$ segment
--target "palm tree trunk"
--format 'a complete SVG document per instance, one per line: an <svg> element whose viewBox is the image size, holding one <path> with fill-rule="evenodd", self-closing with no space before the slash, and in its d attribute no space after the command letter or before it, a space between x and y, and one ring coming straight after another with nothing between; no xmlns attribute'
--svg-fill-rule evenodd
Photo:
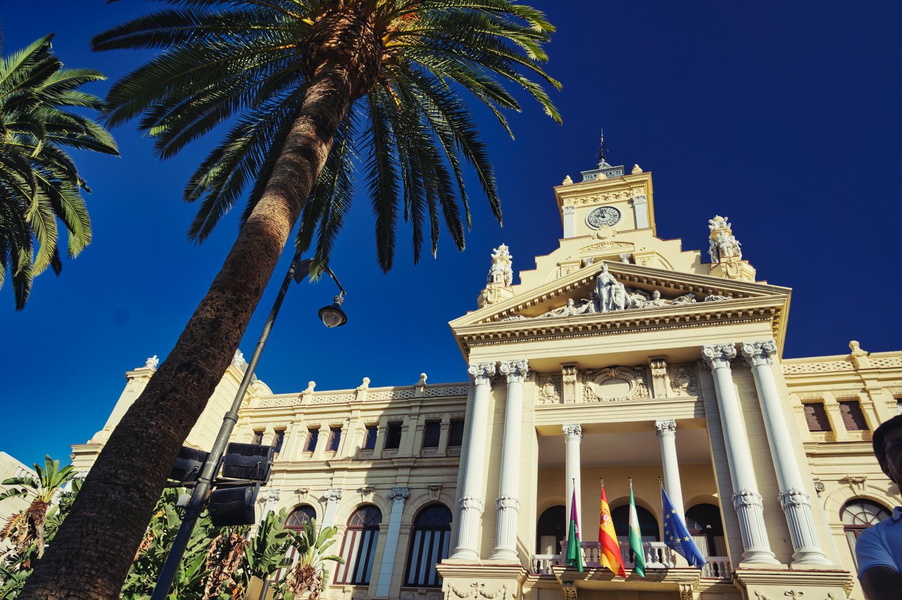
<svg viewBox="0 0 902 600"><path fill-rule="evenodd" d="M118 425L91 470L72 509L20 595L20 600L116 600L164 484L181 446L227 368L278 261L283 248L326 159L340 121L355 94L353 69L335 63L320 65L262 197L242 229L222 267L170 354Z"/></svg>

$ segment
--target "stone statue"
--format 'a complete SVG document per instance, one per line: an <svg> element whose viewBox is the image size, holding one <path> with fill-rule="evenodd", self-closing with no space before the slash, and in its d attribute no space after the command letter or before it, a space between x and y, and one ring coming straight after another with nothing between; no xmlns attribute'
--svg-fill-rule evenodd
<svg viewBox="0 0 902 600"><path fill-rule="evenodd" d="M602 268L596 279L596 290L595 288L597 307L597 312L607 312L613 310L613 286L618 283L612 274L609 272L607 264L603 264Z"/></svg>
<svg viewBox="0 0 902 600"><path fill-rule="evenodd" d="M499 284L508 287L512 285L513 276L512 263L512 257L509 252L508 248L505 244L501 244L498 248L493 249L492 258L492 264L489 272L488 279L488 284Z"/></svg>
<svg viewBox="0 0 902 600"><path fill-rule="evenodd" d="M621 282L616 282L612 285L611 310L624 310L627 306L628 298L625 286Z"/></svg>
<svg viewBox="0 0 902 600"><path fill-rule="evenodd" d="M732 230L727 217L716 216L708 221L709 232L709 247L708 252L712 263L714 264L727 261L734 262L741 260L742 256L740 244L733 235Z"/></svg>
<svg viewBox="0 0 902 600"><path fill-rule="evenodd" d="M158 367L160 361L157 355L153 355L153 356L146 359L145 363L144 368L155 369Z"/></svg>

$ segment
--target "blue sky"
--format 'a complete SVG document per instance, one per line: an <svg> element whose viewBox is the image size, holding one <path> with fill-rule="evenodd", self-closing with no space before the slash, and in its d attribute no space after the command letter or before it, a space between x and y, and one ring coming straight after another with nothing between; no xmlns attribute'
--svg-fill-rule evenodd
<svg viewBox="0 0 902 600"><path fill-rule="evenodd" d="M510 118L517 137L512 142L482 110L474 109L490 146L504 204L504 227L494 222L483 198L473 189L474 225L461 254L445 238L437 255L412 266L409 229L401 227L395 269L385 276L377 267L368 197L359 196L331 264L348 292L346 327L327 331L317 322L316 309L330 301L335 289L329 281L292 287L257 373L276 392L300 391L313 379L318 389L351 388L370 376L372 386L413 384L424 371L432 382L464 381L466 366L446 323L472 309L487 274L491 249L504 242L512 249L515 271L534 267L533 257L554 250L561 231L551 186L594 166L600 127L605 129L611 162L653 170L658 231L662 238L682 238L685 249L706 249L707 219L726 214L761 280L794 288L785 357L847 353L851 338L871 352L902 348L902 271L899 266L902 48L896 41L902 8L897 2L753 2L560 2L534 1L559 29L549 47L549 70L565 87L553 96L565 119L559 127L524 98L524 111ZM154 157L149 140L132 123L114 129L123 157L78 155L78 163L94 192L87 198L94 225L94 242L76 261L66 260L62 276L39 276L26 309L16 314L8 285L0 291L0 405L4 432L0 448L29 464L46 454L65 459L71 443L82 443L101 427L125 384L124 372L143 364L146 356L166 355L218 269L235 235L237 213L224 221L208 242L196 247L185 236L194 208L180 200L184 182L213 140L202 141L176 158L162 163ZM164 4L129 0L108 4L102 0L0 0L4 52L11 52L52 31L55 50L67 66L98 68L113 80L141 63L139 53L91 53L88 42L95 33ZM276 289L271 286L240 348L249 356ZM110 82L87 88L103 96Z"/></svg>

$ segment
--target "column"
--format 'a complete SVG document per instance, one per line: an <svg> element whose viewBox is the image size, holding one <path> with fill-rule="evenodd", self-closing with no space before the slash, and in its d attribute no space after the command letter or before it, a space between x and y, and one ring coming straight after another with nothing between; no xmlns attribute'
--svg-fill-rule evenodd
<svg viewBox="0 0 902 600"><path fill-rule="evenodd" d="M712 372L725 444L733 491L732 501L738 516L744 551L742 556L743 562L779 564L770 548L763 517L763 504L758 488L740 404L734 388L731 372L731 361L737 354L734 344L703 345L702 357Z"/></svg>
<svg viewBox="0 0 902 600"><path fill-rule="evenodd" d="M576 490L576 502L580 525L582 526L582 520L581 507L580 446L582 435L582 430L580 424L568 424L563 426L564 438L566 449L565 459L566 463L566 496L565 500L566 512L566 519L565 528L569 526L571 518L570 510L574 489Z"/></svg>
<svg viewBox="0 0 902 600"><path fill-rule="evenodd" d="M792 564L814 564L827 565L832 564L820 548L815 529L809 495L804 490L803 480L796 459L771 366L777 349L774 340L741 343L742 356L751 369L763 415L769 444L780 491L780 501L786 517L794 550Z"/></svg>
<svg viewBox="0 0 902 600"><path fill-rule="evenodd" d="M459 525L457 546L450 557L454 559L479 559L480 531L480 522L484 506L483 489L485 466L485 445L487 437L489 414L489 405L492 379L496 372L495 362L472 364L468 370L474 382L472 408L469 412L469 435L466 440L467 449L465 462L462 466L463 477L461 482L458 506Z"/></svg>
<svg viewBox="0 0 902 600"><path fill-rule="evenodd" d="M386 538L381 560L375 597L388 597L390 589L392 572L396 559L404 506L409 494L409 489L405 487L393 487L388 496L392 501L392 505Z"/></svg>
<svg viewBox="0 0 902 600"><path fill-rule="evenodd" d="M685 514L675 440L676 420L656 420L655 425L660 442L664 480L665 488L671 501L679 516L685 521Z"/></svg>
<svg viewBox="0 0 902 600"><path fill-rule="evenodd" d="M499 372L507 378L507 389L499 493L496 503L497 516L496 545L490 558L518 562L518 557L516 545L519 510L520 460L522 421L523 383L528 374L528 362L523 360L500 363Z"/></svg>
<svg viewBox="0 0 902 600"><path fill-rule="evenodd" d="M342 497L342 491L338 488L329 488L324 495L325 501L325 507L322 522L322 527L333 526L339 502Z"/></svg>

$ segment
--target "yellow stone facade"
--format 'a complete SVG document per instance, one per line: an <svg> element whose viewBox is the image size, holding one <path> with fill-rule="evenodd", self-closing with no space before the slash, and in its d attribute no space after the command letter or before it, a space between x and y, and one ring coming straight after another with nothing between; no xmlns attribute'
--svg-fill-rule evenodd
<svg viewBox="0 0 902 600"><path fill-rule="evenodd" d="M782 360L791 290L757 281L725 217L711 219L708 255L656 236L652 175L636 166L627 175L604 163L575 184L570 178L554 189L564 231L558 250L535 259L535 269L520 272L514 286L508 248L499 245L476 309L451 322L470 380L454 383L372 388L366 378L357 389L319 391L312 382L304 391L275 395L259 380L249 390L234 436L235 441L280 445L270 482L259 495L260 510L300 507L341 530L340 551L373 545L359 572L333 573L326 595L329 599L471 600L593 600L750 600L862 598L850 545L859 504L889 509L901 503L898 489L881 473L869 447L872 430L897 412L902 392L902 352L868 353L853 342L848 355ZM646 536L647 577L635 575L624 544L627 578L618 577L598 564L599 489L602 477L621 541L631 477ZM659 477L691 522L709 563L699 571L663 544ZM115 424L155 371L151 363L128 373L128 383L106 426L87 443L73 447L77 470L87 470ZM236 359L186 443L207 449L243 374L244 362ZM566 566L560 547L575 489L586 570ZM450 532L419 522L429 508L452 514ZM382 518L376 524L353 521L363 507ZM437 561L440 578L422 574ZM433 543L441 555L419 557Z"/></svg>

